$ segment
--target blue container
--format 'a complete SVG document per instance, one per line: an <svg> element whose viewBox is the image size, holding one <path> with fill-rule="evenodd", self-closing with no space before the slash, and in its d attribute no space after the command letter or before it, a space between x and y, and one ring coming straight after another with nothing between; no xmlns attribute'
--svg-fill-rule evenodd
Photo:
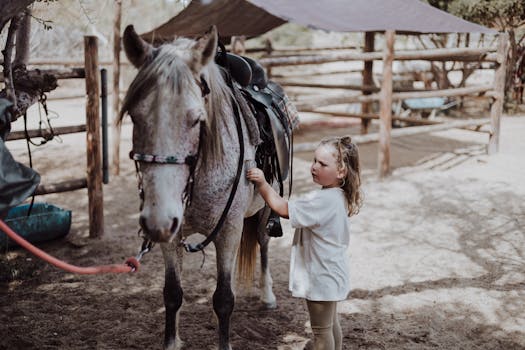
<svg viewBox="0 0 525 350"><path fill-rule="evenodd" d="M10 228L23 238L32 243L37 243L56 239L64 236L68 234L71 226L71 211L62 209L53 205L46 203L34 203L30 216L27 216L30 204L24 204L10 209L4 221ZM18 246L0 229L0 247L4 248L7 247Z"/></svg>

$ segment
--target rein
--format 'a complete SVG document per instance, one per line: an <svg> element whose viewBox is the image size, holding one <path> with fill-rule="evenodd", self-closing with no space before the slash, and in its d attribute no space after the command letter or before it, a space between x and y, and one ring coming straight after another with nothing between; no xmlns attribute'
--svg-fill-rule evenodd
<svg viewBox="0 0 525 350"><path fill-rule="evenodd" d="M239 106L232 96L232 107L234 108L235 122L239 139L240 146L237 170L231 192L226 205L213 231L201 242L197 244L193 244L187 243L182 240L180 243L184 247L187 252L197 252L202 250L215 239L223 225L232 203L235 196L242 172L244 157L244 140L243 136L239 110Z"/></svg>
<svg viewBox="0 0 525 350"><path fill-rule="evenodd" d="M214 241L222 227L233 202L242 173L244 158L244 139L242 130L241 119L238 103L232 95L231 102L240 146L238 163L235 177L229 197L225 207L217 223L213 230L202 242L195 244L187 243L182 239L179 244L184 247L187 252L196 252L201 251L210 243ZM140 153L131 151L129 155L131 159L135 161L136 169L139 180L139 194L142 201L144 197L142 183L142 177L137 163L143 162L146 163L165 164L186 165L190 166L190 175L185 189L186 203L186 207L190 205L193 191L194 178L196 166L199 157L201 141L204 125L201 121L198 150L196 154L183 157L168 155L153 155ZM197 83L201 89L203 98L211 92L203 76ZM228 73L226 81L231 90L234 86ZM145 237L143 245L148 244L149 240Z"/></svg>

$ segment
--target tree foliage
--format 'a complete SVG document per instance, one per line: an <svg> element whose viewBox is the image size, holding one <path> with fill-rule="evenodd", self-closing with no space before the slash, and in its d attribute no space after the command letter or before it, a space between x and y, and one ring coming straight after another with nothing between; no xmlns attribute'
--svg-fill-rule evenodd
<svg viewBox="0 0 525 350"><path fill-rule="evenodd" d="M485 25L502 31L506 31L510 29L517 29L521 26L525 25L525 1L521 0L455 0L449 2L448 11L453 14L461 17L467 20Z"/></svg>
<svg viewBox="0 0 525 350"><path fill-rule="evenodd" d="M513 84L521 85L525 83L523 82L519 72L523 70L523 66L525 51L525 10L525 0L427 0L428 3L433 6L469 21L474 22L495 29L499 31L508 33L510 47L508 61L506 84L507 98L513 89Z"/></svg>
<svg viewBox="0 0 525 350"><path fill-rule="evenodd" d="M521 26L525 25L525 1L521 0L426 0L430 5L469 21L484 25L501 31L505 31L511 28L517 29Z"/></svg>

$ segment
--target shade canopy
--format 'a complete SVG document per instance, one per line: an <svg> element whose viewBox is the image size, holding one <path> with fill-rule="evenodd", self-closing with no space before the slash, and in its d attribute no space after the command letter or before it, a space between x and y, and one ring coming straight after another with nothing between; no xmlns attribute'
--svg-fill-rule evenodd
<svg viewBox="0 0 525 350"><path fill-rule="evenodd" d="M199 0L193 0L185 9L167 22L149 32L141 36L148 41L169 40L178 35L191 37L201 35L213 24L217 26L221 37L241 36L254 37L264 33L287 22L292 22L316 29L340 32L360 32L393 30L404 33L465 33L469 32L495 34L494 30L467 21L440 10L418 0L253 0L215 0L203 2Z"/></svg>

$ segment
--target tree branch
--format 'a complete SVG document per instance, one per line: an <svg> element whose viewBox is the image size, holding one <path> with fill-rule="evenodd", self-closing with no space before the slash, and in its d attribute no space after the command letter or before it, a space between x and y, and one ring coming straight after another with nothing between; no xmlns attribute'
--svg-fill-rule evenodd
<svg viewBox="0 0 525 350"><path fill-rule="evenodd" d="M525 34L517 41L517 45L520 46L521 44L525 39Z"/></svg>

